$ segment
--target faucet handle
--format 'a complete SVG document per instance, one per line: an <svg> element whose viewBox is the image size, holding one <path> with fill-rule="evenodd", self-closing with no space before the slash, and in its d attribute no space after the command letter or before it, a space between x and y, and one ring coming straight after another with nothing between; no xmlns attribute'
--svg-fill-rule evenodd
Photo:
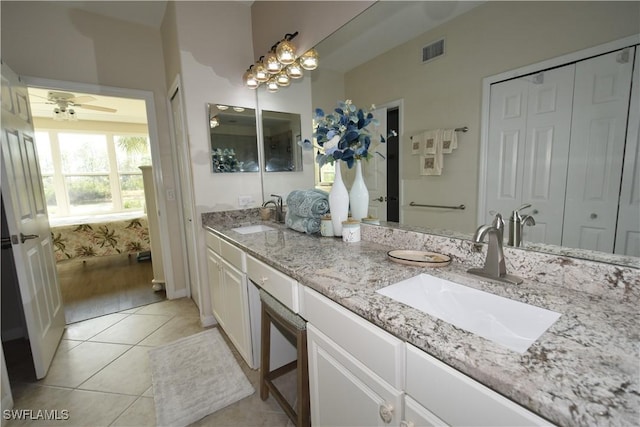
<svg viewBox="0 0 640 427"><path fill-rule="evenodd" d="M271 195L272 197L276 197L279 204L282 205L282 197L280 195L272 194Z"/></svg>
<svg viewBox="0 0 640 427"><path fill-rule="evenodd" d="M530 208L532 205L529 203L525 204L524 204L517 209L515 210L518 212L524 209Z"/></svg>

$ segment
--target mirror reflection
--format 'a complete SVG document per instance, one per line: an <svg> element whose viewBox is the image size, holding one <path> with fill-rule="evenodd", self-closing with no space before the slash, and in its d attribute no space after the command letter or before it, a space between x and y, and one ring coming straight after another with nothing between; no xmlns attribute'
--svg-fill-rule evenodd
<svg viewBox="0 0 640 427"><path fill-rule="evenodd" d="M262 110L262 126L264 149L264 171L269 172L275 172L298 171L302 170L302 151L298 143L301 139L301 122L299 114Z"/></svg>
<svg viewBox="0 0 640 427"><path fill-rule="evenodd" d="M216 173L259 172L256 115L255 109L217 104L208 104L208 117L211 153L212 171Z"/></svg>
<svg viewBox="0 0 640 427"><path fill-rule="evenodd" d="M492 189L482 188L478 178L482 169L498 168L493 159L487 159L482 144L489 132L488 105L483 98L483 79L508 72L618 40L638 36L638 5L621 2L408 2L378 2L316 47L322 59L322 66L315 72L312 87L312 107L329 108L339 99L350 99L359 104L400 105L399 178L401 205L400 222L407 225L451 231L470 235L484 220L485 213L496 208L482 203L478 193ZM441 174L436 176L422 176L419 167L420 155L412 152L410 137L431 129L456 128L467 125L470 131L458 137L458 149L446 155ZM625 264L638 261L636 257L610 255L549 245L537 245L536 250ZM448 210L410 206L410 202L453 206L464 204L467 210ZM443 39L443 56L424 61L431 53L427 47ZM570 16L574 25L570 35L561 21L547 20L545 16ZM500 208L505 219L527 200ZM517 27L503 26L503 22L520 22ZM598 25L604 19L617 25ZM367 52L373 47L381 47L378 52ZM557 185L558 181L550 181L550 187Z"/></svg>

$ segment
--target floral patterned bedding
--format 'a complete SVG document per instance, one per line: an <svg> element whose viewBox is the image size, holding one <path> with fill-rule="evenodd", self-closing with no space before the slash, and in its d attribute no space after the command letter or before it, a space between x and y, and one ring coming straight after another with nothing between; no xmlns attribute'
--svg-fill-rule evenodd
<svg viewBox="0 0 640 427"><path fill-rule="evenodd" d="M150 245L148 225L146 217L98 223L79 224L55 227L51 228L55 255L57 261L79 258L85 258L150 251Z"/></svg>

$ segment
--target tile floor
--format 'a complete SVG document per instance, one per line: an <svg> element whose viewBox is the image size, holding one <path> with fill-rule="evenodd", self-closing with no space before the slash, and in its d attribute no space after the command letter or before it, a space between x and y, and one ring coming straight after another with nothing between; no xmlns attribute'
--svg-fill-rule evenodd
<svg viewBox="0 0 640 427"><path fill-rule="evenodd" d="M168 300L68 325L47 376L39 381L29 380L29 375L10 369L14 402L14 409L51 410L68 410L69 418L63 421L9 421L7 426L30 425L92 426L155 426L155 411L147 351L152 348L202 331L197 308L191 299L184 298L177 300ZM243 370L256 390L254 394L195 423L196 426L291 426L287 417L272 397L263 402L259 396L258 371L250 370L227 340L228 344Z"/></svg>

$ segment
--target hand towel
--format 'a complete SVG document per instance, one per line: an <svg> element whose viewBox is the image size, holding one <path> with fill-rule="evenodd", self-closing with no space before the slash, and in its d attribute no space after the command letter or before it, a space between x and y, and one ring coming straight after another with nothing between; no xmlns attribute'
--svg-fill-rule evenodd
<svg viewBox="0 0 640 427"><path fill-rule="evenodd" d="M440 151L441 153L442 141L442 137L443 133L442 129L435 129L431 130L425 131L425 144L423 154L426 155L436 155Z"/></svg>
<svg viewBox="0 0 640 427"><path fill-rule="evenodd" d="M452 153L457 147L457 134L455 129L443 129L443 135L442 140L443 138L442 146L443 144L443 150L442 148L443 153Z"/></svg>
<svg viewBox="0 0 640 427"><path fill-rule="evenodd" d="M426 134L425 132L421 132L417 134L410 137L411 141L412 151L412 155L416 155L421 153L422 149L423 146L424 148L426 138Z"/></svg>
<svg viewBox="0 0 640 427"><path fill-rule="evenodd" d="M329 212L328 193L324 191L315 189L311 189L309 190L295 190L289 193L286 203L287 203L287 211L298 217L307 218L319 218Z"/></svg>

